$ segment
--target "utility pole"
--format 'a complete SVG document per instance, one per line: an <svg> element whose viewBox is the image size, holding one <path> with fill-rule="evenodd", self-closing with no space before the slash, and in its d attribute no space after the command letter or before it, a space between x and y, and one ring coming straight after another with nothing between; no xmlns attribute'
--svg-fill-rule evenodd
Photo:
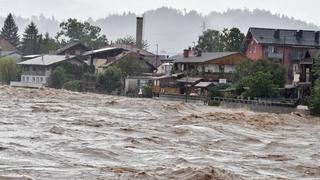
<svg viewBox="0 0 320 180"><path fill-rule="evenodd" d="M159 44L156 44L156 69L158 69L158 53L159 49L157 48L159 48Z"/></svg>
<svg viewBox="0 0 320 180"><path fill-rule="evenodd" d="M203 21L203 25L201 26L202 30L202 32L205 32L207 28L206 23L207 22Z"/></svg>
<svg viewBox="0 0 320 180"><path fill-rule="evenodd" d="M188 71L187 73L187 77L185 85L186 93L185 102L188 102L188 77L189 79L188 75Z"/></svg>

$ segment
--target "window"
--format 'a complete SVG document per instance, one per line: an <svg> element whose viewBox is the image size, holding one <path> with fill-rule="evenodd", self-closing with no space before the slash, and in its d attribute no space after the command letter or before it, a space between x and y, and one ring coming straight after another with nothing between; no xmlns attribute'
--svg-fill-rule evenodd
<svg viewBox="0 0 320 180"><path fill-rule="evenodd" d="M36 81L34 76L33 78L32 76L32 82L35 82Z"/></svg>
<svg viewBox="0 0 320 180"><path fill-rule="evenodd" d="M43 80L43 77L40 77L40 81L42 84Z"/></svg>
<svg viewBox="0 0 320 180"><path fill-rule="evenodd" d="M272 46L268 46L268 52L271 53L278 53L279 51L278 47Z"/></svg>
<svg viewBox="0 0 320 180"><path fill-rule="evenodd" d="M219 71L220 73L224 73L224 70L225 66L223 65L219 65Z"/></svg>
<svg viewBox="0 0 320 180"><path fill-rule="evenodd" d="M25 78L26 77L22 76L22 82L25 82Z"/></svg>

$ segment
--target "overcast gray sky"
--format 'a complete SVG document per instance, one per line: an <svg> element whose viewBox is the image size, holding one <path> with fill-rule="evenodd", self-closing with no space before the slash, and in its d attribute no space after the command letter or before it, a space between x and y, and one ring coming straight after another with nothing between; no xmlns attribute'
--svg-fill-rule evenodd
<svg viewBox="0 0 320 180"><path fill-rule="evenodd" d="M320 16L319 14L320 0L240 0L0 0L0 15L4 16L10 12L26 17L30 17L32 15L38 15L41 13L49 17L54 16L58 19L65 19L68 17L77 17L82 19L86 19L90 16L94 18L104 17L109 14L126 12L130 11L132 12L141 13L147 10L165 6L176 8L184 10L186 7L187 11L194 9L205 14L211 11L217 11L221 12L226 10L229 8L245 8L252 9L256 8L269 10L274 13L284 14L299 19L319 25L320 25Z"/></svg>

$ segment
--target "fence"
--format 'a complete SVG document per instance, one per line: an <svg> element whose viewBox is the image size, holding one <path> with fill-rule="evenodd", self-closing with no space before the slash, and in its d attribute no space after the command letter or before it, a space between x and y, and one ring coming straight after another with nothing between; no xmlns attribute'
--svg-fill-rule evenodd
<svg viewBox="0 0 320 180"><path fill-rule="evenodd" d="M167 95L161 95L158 97L171 100L177 100L191 102L202 102L205 104L213 104L213 102L217 102L231 103L246 104L251 105L270 106L293 107L297 107L297 100L295 99L269 99L261 98L256 100L252 100L240 99L230 98L216 97L210 98L203 96L196 96L176 95L171 95L165 94Z"/></svg>

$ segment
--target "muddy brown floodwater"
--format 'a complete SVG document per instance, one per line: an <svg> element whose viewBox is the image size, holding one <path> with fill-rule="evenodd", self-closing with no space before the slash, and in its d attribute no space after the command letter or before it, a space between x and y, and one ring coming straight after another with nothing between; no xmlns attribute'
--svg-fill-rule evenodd
<svg viewBox="0 0 320 180"><path fill-rule="evenodd" d="M244 110L231 110L178 102L160 101L148 99L137 99L85 93L74 93L60 90L46 89L42 90L13 88L6 86L0 86L0 179L191 179L299 179L303 178L320 179L320 119L309 117L299 114L286 114L282 115L262 113L256 113Z"/></svg>

